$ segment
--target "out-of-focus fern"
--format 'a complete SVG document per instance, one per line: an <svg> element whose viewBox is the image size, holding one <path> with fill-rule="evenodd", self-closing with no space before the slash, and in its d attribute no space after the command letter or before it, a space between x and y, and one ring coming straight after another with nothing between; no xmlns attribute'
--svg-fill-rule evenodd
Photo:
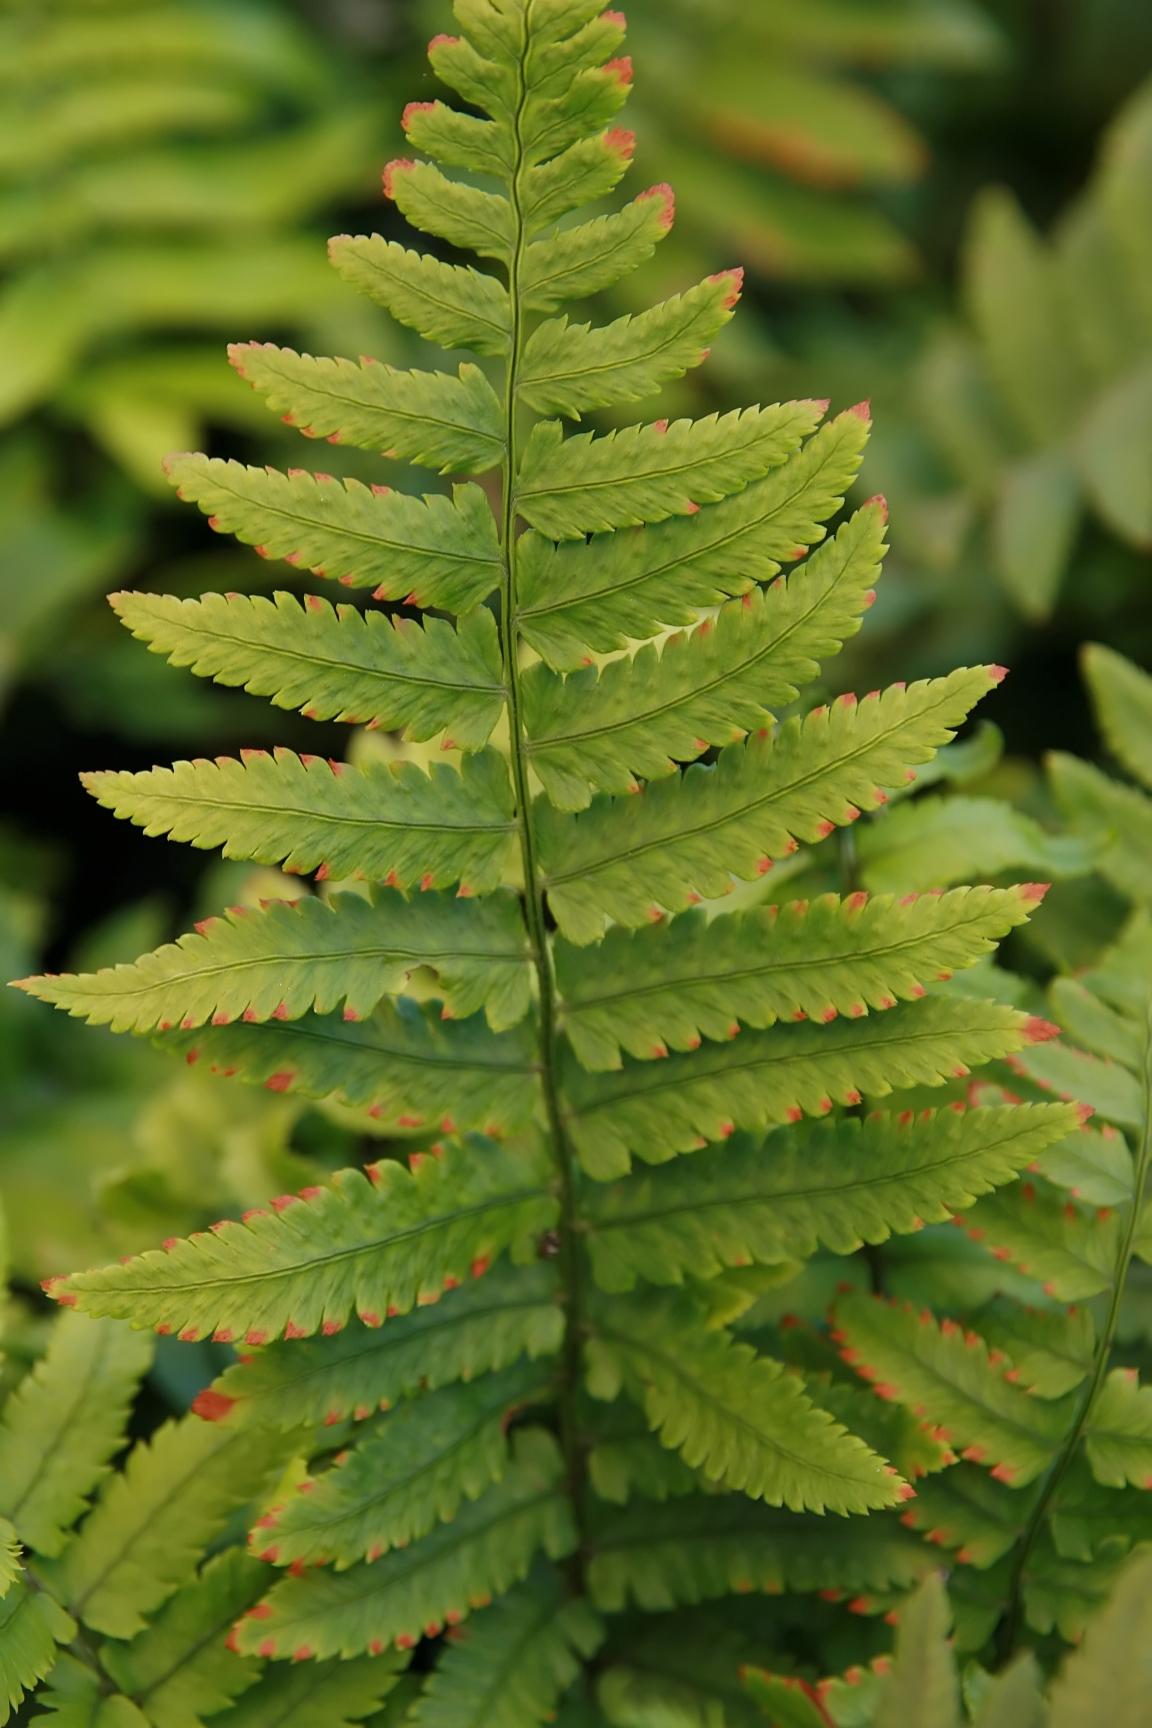
<svg viewBox="0 0 1152 1728"><path fill-rule="evenodd" d="M449 1636L412 1717L425 1728L501 1718L515 1728L562 1708L578 1723L591 1658L607 1670L597 1708L619 1721L611 1677L633 1615L759 1593L906 1592L933 1559L896 1513L952 1456L937 1438L875 1412L826 1348L810 1360L735 1323L818 1247L843 1255L963 1211L1080 1127L1068 1103L967 1109L969 1074L1050 1039L1054 1026L1008 1002L944 986L1032 916L1044 887L1031 883L872 899L860 888L732 913L724 899L904 793L1004 672L987 665L812 707L799 694L861 624L881 568L887 508L875 498L824 536L857 469L870 424L863 404L829 419L813 400L572 435L562 421L640 399L700 362L740 298L741 271L729 268L640 315L596 329L554 314L559 302L627 273L669 232L673 200L657 185L610 214L565 222L616 188L634 144L615 119L630 91L622 17L587 0L456 0L462 34L433 40L432 65L468 106L415 102L403 122L419 158L390 164L384 187L413 225L498 271L417 253L378 236L338 237L332 261L402 322L489 363L420 374L241 345L233 363L299 429L459 474L495 470L496 519L475 479L429 494L192 456L172 458L169 478L222 532L391 608L388 618L326 603L117 600L132 631L174 661L303 711L407 730L398 759L343 762L281 750L87 778L99 802L151 832L314 876L314 897L215 919L128 967L25 981L30 991L81 1017L133 1029L192 1062L286 1095L326 1100L410 1146L117 1265L48 1280L58 1302L184 1341L236 1344L243 1357L196 1402L212 1433L241 1440L315 1421L339 1431L254 1522L268 1592L236 1625L239 1656L355 1660Z"/></svg>
<svg viewBox="0 0 1152 1728"><path fill-rule="evenodd" d="M942 452L986 523L989 550L1003 583L1020 609L1036 618L1053 608L1082 525L1089 512L1130 548L1145 549L1152 540L1152 311L1146 241L1152 204L1152 85L1143 84L1106 131L1093 179L1047 239L1039 236L1009 191L991 189L979 199L969 231L965 257L965 290L970 329L947 336L929 350L922 367L922 405Z"/></svg>

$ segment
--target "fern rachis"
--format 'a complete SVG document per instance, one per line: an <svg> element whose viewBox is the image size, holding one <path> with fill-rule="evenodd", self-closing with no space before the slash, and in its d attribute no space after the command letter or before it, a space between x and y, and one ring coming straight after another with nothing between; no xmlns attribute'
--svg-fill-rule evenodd
<svg viewBox="0 0 1152 1728"><path fill-rule="evenodd" d="M873 499L823 540L859 465L868 420L809 401L566 436L560 418L633 401L700 362L739 298L737 271L600 330L549 315L569 286L605 286L644 259L670 225L665 188L610 218L556 225L612 191L628 165L621 17L582 0L456 0L464 35L433 42L433 67L478 113L416 103L404 123L417 147L496 182L491 191L422 163L393 163L385 187L415 226L498 264L500 276L367 236L334 242L335 267L425 337L491 358L491 372L401 373L245 344L232 357L279 414L339 444L388 445L433 469L499 471L497 512L474 481L425 496L184 455L169 475L222 532L378 601L454 614L413 623L322 601L116 597L131 631L177 664L311 713L442 740L462 761L423 769L416 754L335 764L287 751L88 778L97 799L149 831L315 876L313 898L231 913L133 965L90 976L27 981L34 993L248 1081L338 1103L385 1143L380 1160L118 1265L51 1281L58 1301L183 1338L243 1343L246 1355L196 1406L227 1433L304 1428L309 1511L265 1510L254 1538L269 1567L292 1567L236 1626L235 1649L264 1658L374 1655L475 1615L470 1644L448 1648L413 1720L447 1728L468 1689L511 1674L525 1638L530 1678L501 1719L518 1728L554 1710L631 1598L650 1608L760 1589L908 1588L924 1559L894 1513L913 1493L886 1434L856 1433L824 1365L788 1363L734 1328L784 1260L908 1233L998 1187L1079 1124L1068 1104L966 1110L968 1072L1051 1035L1043 1019L948 988L1039 904L1037 885L896 900L851 890L805 905L766 894L773 860L829 838L902 791L1003 673L985 666L776 719L862 622L879 572L887 510ZM764 904L706 922L696 904L759 882ZM570 1610L547 1638L528 1610L525 1581ZM909 1118L900 1098L924 1087L955 1107ZM397 1513L386 1485L418 1478L424 1500ZM350 1461L334 1461L323 1431L349 1423ZM405 990L414 970L434 974L436 994ZM633 1501L617 1523L606 1484Z"/></svg>

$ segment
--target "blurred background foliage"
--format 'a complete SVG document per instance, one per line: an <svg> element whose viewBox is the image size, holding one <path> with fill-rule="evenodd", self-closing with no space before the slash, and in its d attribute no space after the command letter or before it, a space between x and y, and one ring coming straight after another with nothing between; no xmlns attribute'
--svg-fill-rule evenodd
<svg viewBox="0 0 1152 1728"><path fill-rule="evenodd" d="M805 394L874 404L864 489L890 498L892 553L878 603L842 677L861 688L981 659L1006 662L1014 673L989 707L1009 751L985 728L888 819L904 831L861 832L855 868L870 886L1012 873L1067 878L1022 965L1064 965L1093 907L1103 942L1117 915L1048 801L1037 760L1047 747L1100 756L1075 662L1086 636L1148 662L1152 631L1152 6L1108 0L628 0L638 152L632 187L668 179L678 194L679 222L651 265L597 310L605 319L737 261L749 267L744 309L707 368L670 397L671 413ZM108 589L299 588L294 573L216 542L198 514L174 505L158 473L161 455L188 446L286 466L310 457L225 364L224 342L259 337L306 349L416 363L408 338L344 287L325 262L323 239L343 229L404 232L379 195L379 170L401 146L400 107L436 91L423 46L446 22L447 0L0 0L0 724L0 952L6 977L127 959L175 933L211 904L301 891L282 876L221 864L107 820L78 788L75 772L278 742L342 755L349 737L167 669L119 630L102 599ZM0 1167L21 1281L145 1245L299 1184L297 1159L348 1162L364 1124L178 1071L149 1048L76 1026L9 992L0 997ZM325 447L324 467L382 477L367 457Z"/></svg>

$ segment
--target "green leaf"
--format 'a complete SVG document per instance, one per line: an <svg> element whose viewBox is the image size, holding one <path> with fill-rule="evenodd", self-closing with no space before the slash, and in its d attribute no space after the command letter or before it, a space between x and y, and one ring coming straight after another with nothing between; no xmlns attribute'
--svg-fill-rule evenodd
<svg viewBox="0 0 1152 1728"><path fill-rule="evenodd" d="M518 623L525 640L559 670L580 665L590 648L605 652L653 635L661 624L696 623L699 608L748 591L777 574L781 560L792 560L824 536L824 521L838 509L859 465L869 430L868 419L852 409L827 423L788 460L763 479L690 517L675 517L636 535L618 534L556 545L539 535L527 533L518 545Z"/></svg>
<svg viewBox="0 0 1152 1728"><path fill-rule="evenodd" d="M298 709L314 720L332 719L400 732L406 740L425 740L447 731L459 747L473 750L486 742L503 709L504 691L496 626L484 608L461 619L457 627L431 615L422 621L338 605L309 594L303 601L281 590L273 598L211 595L185 600L154 594L111 595L111 604L134 636L175 664L222 684L270 698L277 708Z"/></svg>
<svg viewBox="0 0 1152 1728"><path fill-rule="evenodd" d="M858 629L864 612L872 602L883 546L885 510L876 505L859 512L789 580L730 603L692 632L641 649L634 657L572 673L563 679L539 666L524 679L524 715L529 760L553 802L570 809L587 806L590 787L616 793L636 790L635 776L660 776L714 744L723 744L773 720L771 711L794 700L802 685L816 676L821 659L837 652Z"/></svg>
<svg viewBox="0 0 1152 1728"><path fill-rule="evenodd" d="M75 1540L49 1569L49 1579L86 1626L115 1638L132 1638L143 1629L147 1618L193 1577L206 1546L214 1540L230 1516L261 1491L286 1463L284 1444L270 1444L267 1436L212 1427L191 1416L166 1424L133 1450L123 1470L109 1479Z"/></svg>
<svg viewBox="0 0 1152 1728"><path fill-rule="evenodd" d="M1045 881L1084 874L1092 868L1097 848L1072 834L1049 835L1035 820L999 799L974 797L953 793L946 797L934 795L899 804L884 813L883 820L871 823L857 834L862 880L871 890L896 892L951 885L974 877L997 876L1005 872L1036 871Z"/></svg>
<svg viewBox="0 0 1152 1728"><path fill-rule="evenodd" d="M1112 753L1127 770L1147 786L1152 786L1152 678L1132 661L1101 644L1087 644L1082 651L1081 662L1084 675L1092 700L1097 722Z"/></svg>
<svg viewBox="0 0 1152 1728"><path fill-rule="evenodd" d="M855 1371L871 1382L878 1395L914 1407L923 1404L956 1444L977 1461L993 1466L999 1479L1020 1487L1038 1478L1048 1467L1067 1427L1067 1415L1058 1406L1037 1401L1009 1382L980 1337L947 1319L938 1322L932 1314L859 1295L847 1295L836 1305L837 1338Z"/></svg>
<svg viewBox="0 0 1152 1728"><path fill-rule="evenodd" d="M221 1728L343 1728L375 1715L396 1686L404 1659L390 1652L382 1657L319 1663L299 1667L270 1669L239 1702L218 1719Z"/></svg>
<svg viewBox="0 0 1152 1728"><path fill-rule="evenodd" d="M852 1592L908 1586L932 1569L933 1557L923 1544L891 1518L875 1516L847 1524L813 1514L797 1514L747 1502L739 1495L672 1500L664 1504L637 1503L622 1511L616 1508L592 1530L588 1576L592 1599L603 1611L617 1612L631 1600L650 1612L744 1592L815 1591L826 1588Z"/></svg>
<svg viewBox="0 0 1152 1728"><path fill-rule="evenodd" d="M586 1168L600 1180L627 1173L631 1153L657 1164L730 1135L735 1127L752 1130L799 1119L802 1114L828 1114L836 1100L858 1103L862 1095L881 1098L897 1087L937 1084L1021 1047L1027 1041L1029 1021L1008 1007L955 997L903 1005L875 1018L821 1025L781 1025L766 1033L750 1032L731 1042L705 1044L699 1051L658 1062L626 1062L621 1072L588 1076L570 1068L566 1089L570 1103L569 1130Z"/></svg>
<svg viewBox="0 0 1152 1728"><path fill-rule="evenodd" d="M198 1728L204 1716L218 1714L259 1679L259 1666L249 1658L239 1658L225 1643L235 1618L258 1599L267 1584L267 1569L238 1549L227 1548L206 1562L199 1575L172 1596L151 1622L130 1644L108 1643L101 1651L101 1663L123 1691L134 1699L154 1728Z"/></svg>
<svg viewBox="0 0 1152 1728"><path fill-rule="evenodd" d="M1096 842L1099 848L1097 867L1104 877L1126 895L1142 904L1152 904L1152 801L1145 794L1110 778L1092 765L1056 751L1048 759L1048 769L1057 800L1075 830Z"/></svg>
<svg viewBox="0 0 1152 1728"><path fill-rule="evenodd" d="M96 1325L64 1314L53 1330L46 1355L8 1398L0 1428L0 1513L13 1524L22 1542L46 1555L59 1554L73 1525L123 1443L129 1413L140 1380L151 1360L151 1343L110 1322Z"/></svg>
<svg viewBox="0 0 1152 1728"><path fill-rule="evenodd" d="M901 1611L893 1668L883 1683L875 1719L876 1728L958 1728L960 1717L955 1665L948 1643L951 1615L945 1588L940 1577L928 1577Z"/></svg>
<svg viewBox="0 0 1152 1728"><path fill-rule="evenodd" d="M540 415L562 414L579 420L583 412L656 394L660 386L703 362L708 344L729 321L741 290L742 272L731 271L709 279L688 291L636 315L627 314L607 326L570 325L566 317L543 321L526 341L518 377L519 399Z"/></svg>
<svg viewBox="0 0 1152 1728"><path fill-rule="evenodd" d="M1108 1374L1091 1406L1083 1427L1086 1456L1095 1479L1104 1486L1119 1488L1129 1485L1147 1490L1152 1479L1152 1388L1138 1385L1136 1370L1118 1368Z"/></svg>
<svg viewBox="0 0 1152 1728"><path fill-rule="evenodd" d="M535 311L552 311L566 300L580 298L607 289L647 260L672 226L675 200L670 187L662 185L648 189L620 210L561 231L526 248L521 267L520 287L524 304Z"/></svg>
<svg viewBox="0 0 1152 1728"><path fill-rule="evenodd" d="M558 422L539 422L526 446L517 476L516 507L533 528L552 539L574 539L590 533L694 514L698 507L738 492L791 457L819 421L823 405L803 402L713 415L701 420L637 426L597 436L590 433L564 438Z"/></svg>
<svg viewBox="0 0 1152 1728"><path fill-rule="evenodd" d="M1147 1654L1152 1644L1152 1558L1145 1554L1129 1563L1108 1606L1090 1623L1082 1647L1071 1656L1052 1690L1050 1728L1141 1728L1152 1710L1152 1671Z"/></svg>
<svg viewBox="0 0 1152 1728"><path fill-rule="evenodd" d="M1133 354L1131 368L1095 401L1081 430L1078 446L1079 462L1090 497L1111 530L1136 548L1147 549L1152 541L1152 366L1137 364Z"/></svg>
<svg viewBox="0 0 1152 1728"><path fill-rule="evenodd" d="M478 1129L497 1137L529 1123L538 1107L538 1068L536 1042L528 1024L494 1035L480 1017L447 1023L435 1004L418 1004L404 997L382 1003L366 1022L348 1022L341 1016L304 1015L294 1021L244 1022L157 1034L156 1044L193 1064L202 1060L210 1071L280 1092L341 1101L400 1131L438 1126L443 1133Z"/></svg>
<svg viewBox="0 0 1152 1728"><path fill-rule="evenodd" d="M611 1363L612 1370L640 1388L647 1419L662 1441L710 1481L753 1499L802 1511L850 1513L892 1506L904 1498L897 1473L811 1401L799 1380L779 1362L763 1357L725 1332L704 1330L697 1304L686 1298L648 1298L597 1305L592 1321L599 1374Z"/></svg>
<svg viewBox="0 0 1152 1728"><path fill-rule="evenodd" d="M311 437L382 453L449 473L481 473L504 460L504 427L500 402L483 371L475 364L462 364L456 376L440 372L401 371L369 358L360 361L303 355L270 343L231 344L228 351L233 368L287 421Z"/></svg>
<svg viewBox="0 0 1152 1728"><path fill-rule="evenodd" d="M492 513L481 487L470 483L455 486L451 497L435 494L422 497L297 469L288 473L190 454L168 457L164 471L180 498L196 502L218 532L230 532L268 558L279 559L350 586L373 589L374 597L464 612L481 603L499 582L500 556Z"/></svg>
<svg viewBox="0 0 1152 1728"><path fill-rule="evenodd" d="M992 535L1000 577L1019 610L1032 619L1045 619L1050 615L1069 561L1081 518L1081 498L1075 471L1063 449L1042 450L1009 466L1001 477L992 519Z"/></svg>
<svg viewBox="0 0 1152 1728"><path fill-rule="evenodd" d="M145 830L206 849L221 846L226 857L284 866L293 874L316 870L332 878L357 874L393 887L442 887L458 882L479 893L498 885L514 834L507 768L497 753L490 750L464 758L459 771L441 763L426 773L413 762L371 763L360 769L278 748L273 754L260 750L246 751L240 759L197 760L136 773L105 771L83 775L83 783L101 805Z"/></svg>
<svg viewBox="0 0 1152 1728"><path fill-rule="evenodd" d="M698 1048L702 1037L725 1040L743 1025L765 1028L781 1020L830 1022L842 1014L854 1019L924 995L924 980L971 965L993 950L996 941L1032 914L1039 896L1033 884L1014 889L962 888L947 894L906 898L831 895L740 911L710 921L694 911L636 931L613 927L596 947L580 948L559 940L555 952L564 1028L584 1067L619 1067L621 1047L637 1059Z"/></svg>
<svg viewBox="0 0 1152 1728"><path fill-rule="evenodd" d="M28 1691L51 1671L56 1661L58 1645L70 1641L76 1634L76 1624L51 1596L41 1592L33 1593L24 1581L17 1581L0 1600L0 1725L7 1724Z"/></svg>
<svg viewBox="0 0 1152 1728"><path fill-rule="evenodd" d="M7 1519L0 1518L0 1601L5 1597L22 1573L22 1547L16 1531Z"/></svg>
<svg viewBox="0 0 1152 1728"><path fill-rule="evenodd" d="M504 893L477 902L432 893L411 899L382 888L371 901L355 894L266 902L262 908L237 907L140 960L89 974L52 976L22 981L20 987L70 1013L118 1031L225 1024L233 1020L295 1019L311 1009L323 1015L343 1005L344 1020L355 1022L372 1013L384 995L397 993L413 970L426 965L437 972L447 1013L462 1018L487 1006L489 1022L497 1029L516 1023L528 1008L527 940L516 901Z"/></svg>
<svg viewBox="0 0 1152 1728"><path fill-rule="evenodd" d="M488 1270L480 1257L469 1270L476 1281L445 1294L440 1301L388 1319L386 1327L370 1328L356 1320L336 1335L289 1344L273 1344L228 1369L214 1387L202 1394L196 1408L212 1419L284 1429L324 1422L333 1424L350 1415L362 1419L424 1389L429 1391L507 1368L523 1355L534 1360L557 1353L564 1328L555 1266L543 1264Z"/></svg>
<svg viewBox="0 0 1152 1728"><path fill-rule="evenodd" d="M1064 1132L1071 1110L1055 1105L922 1113L912 1119L881 1114L776 1131L764 1142L743 1137L589 1193L588 1247L597 1281L607 1290L631 1290L639 1279L662 1285L713 1276L729 1266L785 1262L824 1247L840 1255L944 1219L995 1184L1009 1181Z"/></svg>
<svg viewBox="0 0 1152 1728"><path fill-rule="evenodd" d="M323 1474L303 1478L286 1504L270 1509L259 1521L252 1537L263 1558L277 1565L335 1565L336 1571L420 1540L440 1523L452 1522L463 1503L474 1501L504 1474L507 1457L506 1429L518 1406L545 1401L553 1385L547 1368L521 1365L506 1371L418 1396L376 1422L362 1439Z"/></svg>
<svg viewBox="0 0 1152 1728"><path fill-rule="evenodd" d="M773 734L726 747L712 766L693 766L683 776L651 783L639 800L596 799L582 816L560 815L539 804L535 808L544 886L563 934L580 943L598 938L609 918L632 926L649 922L656 908L679 911L696 896L719 897L736 877L753 881L799 841L814 842L886 801L886 789L903 781L913 764L930 759L997 679L995 670L977 667L906 687L896 686L857 705L855 697L784 722Z"/></svg>
<svg viewBox="0 0 1152 1728"><path fill-rule="evenodd" d="M296 1657L378 1653L389 1644L408 1649L425 1633L456 1621L524 1579L539 1551L557 1560L573 1550L575 1539L570 1502L560 1482L561 1461L554 1440L541 1430L520 1430L513 1444L514 1457L502 1481L414 1546L393 1551L371 1565L359 1565L342 1572L323 1570L277 1583L255 1615L242 1621L237 1639L240 1650Z"/></svg>
<svg viewBox="0 0 1152 1728"><path fill-rule="evenodd" d="M1027 1192L1008 1191L983 1197L964 1220L967 1226L996 1258L1010 1263L1045 1286L1045 1293L1061 1301L1080 1301L1111 1288L1119 1255L1120 1230L1117 1215L1106 1211L1092 1215L1045 1189L1033 1184Z"/></svg>
<svg viewBox="0 0 1152 1728"><path fill-rule="evenodd" d="M516 223L510 199L502 193L489 192L446 176L431 163L400 159L389 164L384 173L384 190L411 225L450 244L507 263L514 249Z"/></svg>
<svg viewBox="0 0 1152 1728"><path fill-rule="evenodd" d="M511 336L511 308L506 288L493 276L469 267L449 264L380 237L339 235L329 242L329 257L340 275L426 339L448 348L465 347L484 355L501 355L507 351Z"/></svg>
<svg viewBox="0 0 1152 1728"><path fill-rule="evenodd" d="M571 1598L556 1568L537 1565L524 1584L517 1586L472 1624L467 1639L446 1649L413 1713L412 1722L423 1728L519 1728L552 1720L558 1700L577 1677L581 1667L595 1652L604 1636L600 1619L585 1601Z"/></svg>
<svg viewBox="0 0 1152 1728"><path fill-rule="evenodd" d="M335 1174L327 1188L310 1189L304 1197L281 1197L270 1210L249 1211L243 1223L232 1221L113 1266L79 1273L52 1283L51 1294L90 1313L129 1318L136 1325L155 1325L189 1338L209 1335L259 1344L281 1335L299 1338L318 1332L338 1333L354 1311L369 1325L380 1324L390 1308L402 1313L439 1297L447 1282L463 1280L475 1261L513 1248L518 1257L532 1251L535 1237L552 1224L556 1208L538 1152L517 1144L445 1152L410 1169L391 1161Z"/></svg>
<svg viewBox="0 0 1152 1728"><path fill-rule="evenodd" d="M1068 428L1083 403L1084 383L1052 260L1009 192L991 189L980 197L970 233L965 271L969 304L986 352L989 369L1010 410L1029 440L1046 445Z"/></svg>

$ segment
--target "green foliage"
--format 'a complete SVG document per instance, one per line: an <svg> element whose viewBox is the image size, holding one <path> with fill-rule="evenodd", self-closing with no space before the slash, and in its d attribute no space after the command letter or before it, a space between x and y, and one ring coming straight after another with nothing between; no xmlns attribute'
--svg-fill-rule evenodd
<svg viewBox="0 0 1152 1728"><path fill-rule="evenodd" d="M874 596L888 512L874 499L824 537L857 471L870 420L808 400L571 433L563 420L635 399L697 364L732 310L740 280L731 270L631 318L597 328L551 315L561 301L641 262L672 218L663 187L611 217L557 226L610 194L630 164L632 138L611 124L628 93L620 17L589 0L456 0L462 35L433 40L432 67L470 111L413 103L403 124L428 160L391 163L384 188L414 227L496 264L498 273L423 255L376 236L335 241L335 268L420 334L502 364L425 374L245 344L233 357L261 395L302 434L389 452L453 474L493 469L492 492L469 479L427 494L192 455L172 458L168 476L224 533L393 609L334 609L322 600L118 596L123 622L177 665L290 708L408 735L383 749L362 733L348 764L286 749L85 777L96 800L143 829L313 879L297 903L229 913L130 965L24 980L25 990L288 1100L306 1099L384 1144L270 1202L105 1266L48 1280L54 1299L99 1321L244 1351L181 1417L135 1448L71 1542L37 1561L47 1591L117 1649L124 1722L199 1709L247 1725L376 1717L407 1650L426 1644L397 1705L419 1724L654 1721L636 1684L590 1667L629 1613L849 1590L866 1611L896 1604L935 1562L917 1532L932 1489L981 1470L956 1458L929 1409L876 1413L820 1331L781 1323L776 1286L820 1289L836 1256L903 1239L964 1208L985 1216L1022 1170L1083 1133L1075 1104L1006 1097L1011 1071L1040 1077L1054 1026L993 981L989 953L1040 904L1038 884L872 899L855 883L849 834L865 812L883 845L887 806L951 771L941 753L1004 671L985 665L815 706L803 691L857 629ZM1018 1475L1018 1496L1069 1431L1062 1412L1007 1386L985 1411L992 1346L956 1367L954 1340L929 1318L939 1356L884 1338ZM1125 1497L1144 1457L1144 1403L1103 1380L1099 1348L1077 1437L1096 1486ZM42 1496L51 1539L106 1466L96 1423L59 1494ZM170 1660L230 1613L232 1669L202 1640L194 1692L169 1686ZM1025 1225L1052 1254L1095 1265L1076 1228ZM227 1559L226 1525L247 1502L254 1562ZM789 880L838 867L840 892L791 900ZM846 1339L872 1302L847 1296L837 1322ZM1084 857L1041 836L1027 857L1051 851L1071 873ZM1035 1590L1053 1594L1077 1557L1063 1552ZM1032 1615L1043 1630L1080 1623L1060 1604ZM1106 1587L1089 1559L1075 1601ZM761 1658L781 1629L766 1603ZM1037 1542L1062 1527L1032 1511ZM1122 1289L1135 1229L1112 1275Z"/></svg>
<svg viewBox="0 0 1152 1728"><path fill-rule="evenodd" d="M922 359L922 406L947 462L988 521L988 550L1013 603L1029 617L1046 617L1055 606L1085 516L1091 511L1122 543L1144 549L1152 535L1152 309L1142 243L1152 183L1152 87L1145 83L1129 99L1104 134L1093 178L1048 240L1038 236L1012 192L996 187L981 195L969 230L965 258L965 292L972 333L948 335Z"/></svg>

